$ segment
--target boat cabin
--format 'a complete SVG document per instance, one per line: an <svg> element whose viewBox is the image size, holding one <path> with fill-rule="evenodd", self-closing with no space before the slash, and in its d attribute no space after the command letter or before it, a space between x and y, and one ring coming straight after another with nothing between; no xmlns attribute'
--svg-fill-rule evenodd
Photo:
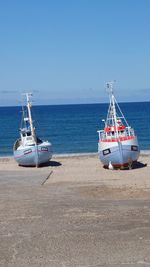
<svg viewBox="0 0 150 267"><path fill-rule="evenodd" d="M31 133L31 130L30 129L22 128L24 129L20 129L21 141L23 146L25 146L30 145L28 146L35 144L35 141Z"/></svg>

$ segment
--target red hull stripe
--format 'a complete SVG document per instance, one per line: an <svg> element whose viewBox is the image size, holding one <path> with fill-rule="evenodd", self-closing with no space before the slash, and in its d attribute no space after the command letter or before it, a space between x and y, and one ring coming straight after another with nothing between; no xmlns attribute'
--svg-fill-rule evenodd
<svg viewBox="0 0 150 267"><path fill-rule="evenodd" d="M113 142L122 141L131 140L135 139L135 136L127 136L125 137L113 138L109 139L105 139L98 141L101 142Z"/></svg>
<svg viewBox="0 0 150 267"><path fill-rule="evenodd" d="M23 154L19 156L15 156L16 160L18 158L24 157L31 153L34 153L36 151L31 151L31 152L24 154ZM50 152L48 151L43 151L39 150L36 152Z"/></svg>
<svg viewBox="0 0 150 267"><path fill-rule="evenodd" d="M124 163L122 164L111 164L115 167L128 167L129 163ZM137 160L136 160L131 163L133 163L137 162ZM108 165L105 165L103 166L108 167Z"/></svg>

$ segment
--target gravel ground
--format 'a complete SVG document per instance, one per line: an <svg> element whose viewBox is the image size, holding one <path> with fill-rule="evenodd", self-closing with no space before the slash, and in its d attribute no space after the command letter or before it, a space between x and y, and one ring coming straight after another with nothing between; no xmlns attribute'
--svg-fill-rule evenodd
<svg viewBox="0 0 150 267"><path fill-rule="evenodd" d="M149 157L141 158L142 166L134 170L116 171L111 171L103 169L96 156L91 157L85 156L83 157L61 158L54 158L51 163L44 167L38 169L18 167L11 159L5 160L1 160L0 165L0 266L5 267L50 267L92 267L104 266L109 267L131 266L135 267L150 266L150 183L149 166L145 166L149 161Z"/></svg>

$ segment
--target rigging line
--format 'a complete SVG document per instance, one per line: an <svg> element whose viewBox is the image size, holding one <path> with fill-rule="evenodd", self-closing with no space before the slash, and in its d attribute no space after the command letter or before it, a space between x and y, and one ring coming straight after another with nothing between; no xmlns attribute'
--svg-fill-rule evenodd
<svg viewBox="0 0 150 267"><path fill-rule="evenodd" d="M25 125L22 124L24 124L25 110L25 108L23 104L23 99L21 100L22 104L22 111L21 109L22 115L20 128L23 128L21 127Z"/></svg>
<svg viewBox="0 0 150 267"><path fill-rule="evenodd" d="M124 120L127 126L129 127L129 125L126 119L125 120L125 115L124 117L123 113L120 108L115 98L116 97L114 97L116 105L117 105L117 109L118 107L120 114L121 112L122 117Z"/></svg>
<svg viewBox="0 0 150 267"><path fill-rule="evenodd" d="M36 130L36 134L41 136L39 137L42 139L46 138L45 131L43 129L45 128L41 125L42 124L38 122L40 121L36 119L38 114L40 115L40 111L39 113L38 108L36 113L34 108L33 107L32 112L34 125L37 129Z"/></svg>

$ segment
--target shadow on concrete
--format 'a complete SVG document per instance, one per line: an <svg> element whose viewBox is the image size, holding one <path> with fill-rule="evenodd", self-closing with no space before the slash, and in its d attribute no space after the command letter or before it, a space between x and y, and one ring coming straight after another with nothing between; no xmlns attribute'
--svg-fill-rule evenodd
<svg viewBox="0 0 150 267"><path fill-rule="evenodd" d="M49 161L49 162L41 164L40 165L39 167L49 167L47 166L54 167L58 167L62 165L60 162L52 160Z"/></svg>
<svg viewBox="0 0 150 267"><path fill-rule="evenodd" d="M49 167L58 167L62 165L60 162L54 161L50 161L46 163L44 163L39 165L38 168ZM31 166L19 165L20 167L27 168L36 168L36 166L33 166L29 165Z"/></svg>
<svg viewBox="0 0 150 267"><path fill-rule="evenodd" d="M147 166L148 165L141 162L137 161L136 163L135 161L132 165L132 169L136 169L143 168Z"/></svg>

